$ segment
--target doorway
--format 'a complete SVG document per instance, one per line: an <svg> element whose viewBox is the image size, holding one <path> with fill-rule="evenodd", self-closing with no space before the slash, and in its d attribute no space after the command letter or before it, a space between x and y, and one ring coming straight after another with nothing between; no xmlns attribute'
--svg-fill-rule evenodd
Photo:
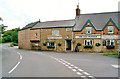
<svg viewBox="0 0 120 79"><path fill-rule="evenodd" d="M66 40L66 50L71 50L71 40Z"/></svg>

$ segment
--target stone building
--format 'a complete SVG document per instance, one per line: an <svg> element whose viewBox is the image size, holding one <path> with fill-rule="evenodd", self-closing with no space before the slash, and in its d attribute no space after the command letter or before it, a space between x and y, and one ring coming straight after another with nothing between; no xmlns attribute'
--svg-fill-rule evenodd
<svg viewBox="0 0 120 79"><path fill-rule="evenodd" d="M64 52L67 51L86 52L97 52L112 51L116 51L116 50L118 47L118 42L120 34L118 24L120 21L120 17L118 20L118 13L120 12L109 12L103 13L85 14L80 14L79 4L78 6L77 4L76 15L75 19L67 20L53 21L41 22L39 21L31 23L22 28L21 32L20 30L19 33L18 38L19 48L27 49L42 50L60 51Z"/></svg>

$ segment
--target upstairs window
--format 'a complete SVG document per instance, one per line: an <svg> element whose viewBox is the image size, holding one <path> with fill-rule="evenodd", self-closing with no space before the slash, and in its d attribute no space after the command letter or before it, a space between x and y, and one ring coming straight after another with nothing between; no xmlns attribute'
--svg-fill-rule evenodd
<svg viewBox="0 0 120 79"><path fill-rule="evenodd" d="M108 34L113 34L114 32L114 27L112 26L108 26Z"/></svg>
<svg viewBox="0 0 120 79"><path fill-rule="evenodd" d="M84 45L87 46L91 46L92 44L92 40L84 40Z"/></svg>
<svg viewBox="0 0 120 79"><path fill-rule="evenodd" d="M37 32L36 34L35 32L35 38L39 37L38 36Z"/></svg>
<svg viewBox="0 0 120 79"><path fill-rule="evenodd" d="M59 36L60 34L59 35L59 30L53 30L52 32L52 36Z"/></svg>
<svg viewBox="0 0 120 79"><path fill-rule="evenodd" d="M86 27L86 34L91 34L92 27Z"/></svg>

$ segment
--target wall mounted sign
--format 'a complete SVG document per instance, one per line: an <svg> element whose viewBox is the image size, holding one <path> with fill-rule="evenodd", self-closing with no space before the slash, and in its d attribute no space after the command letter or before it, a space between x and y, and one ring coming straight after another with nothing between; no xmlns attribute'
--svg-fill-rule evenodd
<svg viewBox="0 0 120 79"><path fill-rule="evenodd" d="M102 39L118 39L120 36L120 35L102 35Z"/></svg>
<svg viewBox="0 0 120 79"><path fill-rule="evenodd" d="M83 34L78 34L80 35L76 34L75 37L76 38L101 38L101 35L99 34L89 34L91 35Z"/></svg>
<svg viewBox="0 0 120 79"><path fill-rule="evenodd" d="M62 39L62 36L51 36L49 37L47 38L49 39Z"/></svg>

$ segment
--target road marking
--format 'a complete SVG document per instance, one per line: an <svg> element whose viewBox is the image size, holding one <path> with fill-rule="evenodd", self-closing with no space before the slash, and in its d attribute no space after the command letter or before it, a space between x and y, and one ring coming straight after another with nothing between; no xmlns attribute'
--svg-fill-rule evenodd
<svg viewBox="0 0 120 79"><path fill-rule="evenodd" d="M22 60L22 55L20 55L20 60Z"/></svg>
<svg viewBox="0 0 120 79"><path fill-rule="evenodd" d="M82 77L83 79L88 79L88 76L89 78L94 78L94 79L97 79L90 75L89 73L86 72L84 72L84 70L80 69L77 66L74 66L74 65L62 59L60 59L50 56L52 58L63 64L65 66L73 71L76 72L77 75L83 75L83 76L79 76ZM82 73L84 73L82 74ZM83 74L85 74L83 75ZM85 76L84 76L85 75Z"/></svg>
<svg viewBox="0 0 120 79"><path fill-rule="evenodd" d="M73 72L74 70L74 72L78 70L74 69L72 69Z"/></svg>
<svg viewBox="0 0 120 79"><path fill-rule="evenodd" d="M76 72L78 75L82 75L80 72Z"/></svg>
<svg viewBox="0 0 120 79"><path fill-rule="evenodd" d="M78 69L80 71L84 71L82 69Z"/></svg>
<svg viewBox="0 0 120 79"><path fill-rule="evenodd" d="M9 74L13 72L17 67L20 63L21 62L18 62L13 69L12 69L8 72Z"/></svg>
<svg viewBox="0 0 120 79"><path fill-rule="evenodd" d="M74 66L74 68L78 69L78 67Z"/></svg>
<svg viewBox="0 0 120 79"><path fill-rule="evenodd" d="M86 72L82 72L86 75L90 75L90 74Z"/></svg>
<svg viewBox="0 0 120 79"><path fill-rule="evenodd" d="M118 65L111 65L115 68L120 68L120 66Z"/></svg>
<svg viewBox="0 0 120 79"><path fill-rule="evenodd" d="M69 69L73 68L69 66L68 68L71 68Z"/></svg>

